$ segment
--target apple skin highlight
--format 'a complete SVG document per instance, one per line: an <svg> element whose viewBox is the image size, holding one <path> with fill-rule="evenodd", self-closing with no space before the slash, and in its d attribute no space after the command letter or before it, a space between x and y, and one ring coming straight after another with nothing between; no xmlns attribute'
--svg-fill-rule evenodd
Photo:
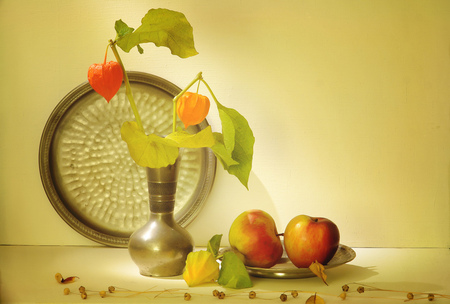
<svg viewBox="0 0 450 304"><path fill-rule="evenodd" d="M245 265L254 267L269 268L275 265L281 258L283 251L282 244L278 234L274 220L269 214L261 210L250 210L242 213L235 219L230 228L229 235L229 242L234 251L242 258Z"/></svg>
<svg viewBox="0 0 450 304"><path fill-rule="evenodd" d="M293 218L286 227L284 234L284 243L286 252L289 258L294 265L299 268L306 268L316 261L325 266L333 257L339 247L340 237L338 227L331 221L325 218L316 217L312 217L305 215L300 215Z"/></svg>

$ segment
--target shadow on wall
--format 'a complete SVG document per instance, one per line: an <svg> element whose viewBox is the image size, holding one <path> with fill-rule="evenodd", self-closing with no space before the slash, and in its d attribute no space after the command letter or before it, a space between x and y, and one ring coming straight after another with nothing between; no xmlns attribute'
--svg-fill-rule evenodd
<svg viewBox="0 0 450 304"><path fill-rule="evenodd" d="M216 234L223 234L221 245L228 246L228 231L233 221L238 215L247 210L254 209L260 209L268 213L272 216L279 227L279 216L275 205L267 190L255 174L251 171L249 182L249 191L233 176L229 174L218 164L215 181L211 192L207 199L205 204L197 217L187 228L193 237L195 242L196 246L206 246L210 238Z"/></svg>

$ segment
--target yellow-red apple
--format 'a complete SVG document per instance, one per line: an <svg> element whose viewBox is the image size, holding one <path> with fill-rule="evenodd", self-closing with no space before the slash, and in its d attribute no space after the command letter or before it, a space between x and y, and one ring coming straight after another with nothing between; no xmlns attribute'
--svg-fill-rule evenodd
<svg viewBox="0 0 450 304"><path fill-rule="evenodd" d="M291 220L286 227L284 234L284 242L285 250L290 260L296 267L303 268L309 267L315 261L324 265L328 263L333 257L338 249L340 238L338 227L329 219L317 217L312 217L305 215L298 215Z"/></svg>
<svg viewBox="0 0 450 304"><path fill-rule="evenodd" d="M275 222L269 214L261 210L249 210L242 213L235 219L230 228L229 235L229 241L232 248L243 260L244 264L248 266L267 268L274 266L281 258L283 251L282 244L278 234Z"/></svg>

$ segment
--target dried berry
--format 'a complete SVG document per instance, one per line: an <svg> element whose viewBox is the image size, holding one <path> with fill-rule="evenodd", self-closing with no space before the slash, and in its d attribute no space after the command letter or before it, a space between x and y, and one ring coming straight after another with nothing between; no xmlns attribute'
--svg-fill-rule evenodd
<svg viewBox="0 0 450 304"><path fill-rule="evenodd" d="M70 293L70 289L69 288L65 288L64 291L64 295L69 295Z"/></svg>
<svg viewBox="0 0 450 304"><path fill-rule="evenodd" d="M189 301L191 299L191 295L189 293L185 293L184 296L184 300Z"/></svg>
<svg viewBox="0 0 450 304"><path fill-rule="evenodd" d="M225 297L225 293L224 292L220 292L218 296L219 299L224 299Z"/></svg>
<svg viewBox="0 0 450 304"><path fill-rule="evenodd" d="M342 290L345 292L348 292L349 290L349 286L346 284L342 286Z"/></svg>
<svg viewBox="0 0 450 304"><path fill-rule="evenodd" d="M109 286L108 289L109 293L111 293L115 292L115 287L113 286Z"/></svg>
<svg viewBox="0 0 450 304"><path fill-rule="evenodd" d="M297 290L293 290L292 292L291 290L291 294L295 299L298 295L298 294Z"/></svg>
<svg viewBox="0 0 450 304"><path fill-rule="evenodd" d="M414 294L410 292L407 294L407 298L410 300L414 299Z"/></svg>
<svg viewBox="0 0 450 304"><path fill-rule="evenodd" d="M358 293L364 293L364 287L363 286L359 286L357 289Z"/></svg>
<svg viewBox="0 0 450 304"><path fill-rule="evenodd" d="M249 297L250 299L254 299L256 297L256 293L254 291L250 291L249 293Z"/></svg>
<svg viewBox="0 0 450 304"><path fill-rule="evenodd" d="M217 290L213 290L213 296L218 297L219 295L219 291Z"/></svg>
<svg viewBox="0 0 450 304"><path fill-rule="evenodd" d="M284 302L287 300L287 295L283 293L283 294L280 295L280 299L283 303Z"/></svg>
<svg viewBox="0 0 450 304"><path fill-rule="evenodd" d="M434 299L434 294L430 294L432 293L428 294L428 299L429 301L433 301Z"/></svg>
<svg viewBox="0 0 450 304"><path fill-rule="evenodd" d="M104 298L106 295L106 291L100 291L99 294L101 298Z"/></svg>

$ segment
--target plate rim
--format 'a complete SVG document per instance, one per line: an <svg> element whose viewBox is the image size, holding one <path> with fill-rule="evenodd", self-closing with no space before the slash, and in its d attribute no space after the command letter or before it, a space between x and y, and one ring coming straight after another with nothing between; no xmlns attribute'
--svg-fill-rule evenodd
<svg viewBox="0 0 450 304"><path fill-rule="evenodd" d="M294 268L287 272L282 272L284 271L279 269L273 268L263 268L250 266L246 266L248 273L253 276L266 278L285 279L291 279L312 277L316 276L312 272L308 273L308 268ZM340 266L348 263L355 259L356 253L352 248L348 246L343 244L339 244L338 250L345 250L345 252L349 254L349 258L342 262L337 264L328 264L324 265L324 269L328 269ZM334 256L330 261L333 261ZM288 261L287 263L293 263Z"/></svg>

